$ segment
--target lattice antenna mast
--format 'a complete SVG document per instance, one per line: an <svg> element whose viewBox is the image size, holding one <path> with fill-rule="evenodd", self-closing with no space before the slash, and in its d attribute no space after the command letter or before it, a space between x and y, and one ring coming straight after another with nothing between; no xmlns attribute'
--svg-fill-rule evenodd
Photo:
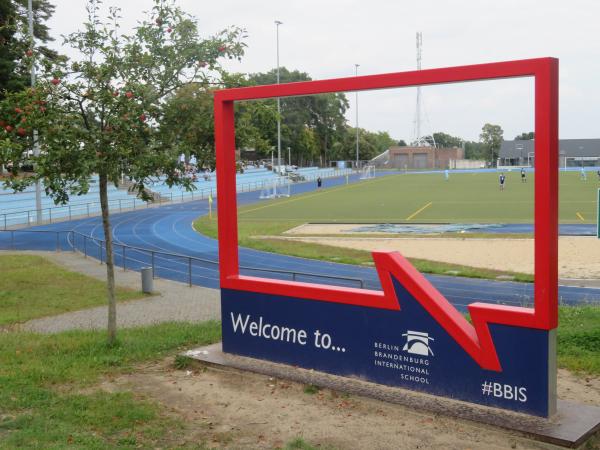
<svg viewBox="0 0 600 450"><path fill-rule="evenodd" d="M421 129L421 86L417 86L416 110L415 115L415 146L422 146ZM422 48L422 35L421 31L416 33L417 65L417 70L421 70Z"/></svg>
<svg viewBox="0 0 600 450"><path fill-rule="evenodd" d="M432 144L426 140L428 139L422 136L421 126L422 128L422 99L421 86L417 86L417 91L416 108L414 124L414 145L419 147L422 146L428 146ZM422 32L416 32L416 48L417 70L421 70L422 52ZM433 146L435 147L435 142L432 134L431 138Z"/></svg>

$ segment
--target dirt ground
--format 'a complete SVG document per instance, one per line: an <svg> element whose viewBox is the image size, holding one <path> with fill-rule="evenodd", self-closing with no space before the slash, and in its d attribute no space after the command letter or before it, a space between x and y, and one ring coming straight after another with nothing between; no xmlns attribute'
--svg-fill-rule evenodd
<svg viewBox="0 0 600 450"><path fill-rule="evenodd" d="M533 273L534 267L533 248L533 240L504 238L489 239L467 238L439 238L435 237L425 238L369 237L367 233L360 233L361 237L347 237L341 238L325 236L294 237L294 234L315 235L347 233L358 225L316 224L307 224L289 231L283 239L292 239L301 241L371 251L381 249L400 251L404 256L489 269L504 270L526 273ZM600 279L600 238L585 236L561 236L559 240L559 274L560 278Z"/></svg>
<svg viewBox="0 0 600 450"><path fill-rule="evenodd" d="M272 449L281 447L299 437L315 447L343 450L351 449L556 449L553 445L540 443L500 429L435 415L413 411L401 406L327 390L321 390L313 394L306 393L303 385L256 374L215 368L195 368L176 370L171 367L173 359L169 358L157 364L141 367L135 372L103 383L102 388L111 391L129 389L141 397L160 402L166 411L179 417L186 423L186 438L188 443L205 442L208 447L239 449ZM565 371L559 371L559 397L600 406L600 379L579 378ZM585 448L600 448L600 439L597 435Z"/></svg>

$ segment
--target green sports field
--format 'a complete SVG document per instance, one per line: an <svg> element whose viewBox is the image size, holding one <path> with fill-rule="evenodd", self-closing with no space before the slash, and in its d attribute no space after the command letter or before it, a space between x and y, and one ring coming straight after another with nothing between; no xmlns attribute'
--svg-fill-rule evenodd
<svg viewBox="0 0 600 450"><path fill-rule="evenodd" d="M505 173L507 178L504 192L499 190L498 173L482 173L452 174L446 182L443 174L405 174L382 177L327 189L327 179L324 183L325 188L319 191L270 201L239 208L238 215L240 222L285 221L295 222L384 223L405 222L424 223L529 223L533 221L534 188L534 174L527 173L527 183L521 183L519 171ZM588 181L580 181L578 172L565 172L560 174L560 223L596 223L596 193L600 185L594 173L588 173Z"/></svg>

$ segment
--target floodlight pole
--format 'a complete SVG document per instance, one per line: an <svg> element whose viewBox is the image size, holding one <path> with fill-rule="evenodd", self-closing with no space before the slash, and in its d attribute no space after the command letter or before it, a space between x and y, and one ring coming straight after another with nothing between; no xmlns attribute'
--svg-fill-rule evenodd
<svg viewBox="0 0 600 450"><path fill-rule="evenodd" d="M355 94L356 119L356 168L358 171L359 167L359 132L358 111L358 91L356 91ZM359 64L355 64L355 76L359 75L358 74L358 70Z"/></svg>
<svg viewBox="0 0 600 450"><path fill-rule="evenodd" d="M277 136L278 158L278 163L277 167L278 175L281 175L281 120L281 116L280 99L278 96L277 101L277 111L278 115L277 124ZM279 55L279 26L283 23L277 19L275 22L276 26L276 41L277 63L277 84L280 84L280 78Z"/></svg>
<svg viewBox="0 0 600 450"><path fill-rule="evenodd" d="M36 215L36 222L41 224L42 220L41 184L38 178L35 183L35 193ZM30 40L30 50L33 50L34 42L33 17L33 11L32 0L28 0L28 32ZM38 141L38 135L37 130L33 130L33 153L35 157L39 156L40 152ZM31 88L35 86L36 79L35 66L35 62L32 54L31 65Z"/></svg>

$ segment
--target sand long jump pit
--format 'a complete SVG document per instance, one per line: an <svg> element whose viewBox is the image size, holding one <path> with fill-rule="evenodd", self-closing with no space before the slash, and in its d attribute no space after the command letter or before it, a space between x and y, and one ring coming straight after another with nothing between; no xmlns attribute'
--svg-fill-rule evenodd
<svg viewBox="0 0 600 450"><path fill-rule="evenodd" d="M509 271L534 274L534 238L522 237L512 237L506 234L488 235L484 237L470 237L466 234L449 237L445 234L426 233L415 236L377 231L365 231L365 224L315 224L307 223L289 230L277 238L367 251L380 250L394 250L409 258L416 258L488 269ZM592 236L560 236L559 241L559 274L560 278L583 279L600 279L600 240Z"/></svg>

